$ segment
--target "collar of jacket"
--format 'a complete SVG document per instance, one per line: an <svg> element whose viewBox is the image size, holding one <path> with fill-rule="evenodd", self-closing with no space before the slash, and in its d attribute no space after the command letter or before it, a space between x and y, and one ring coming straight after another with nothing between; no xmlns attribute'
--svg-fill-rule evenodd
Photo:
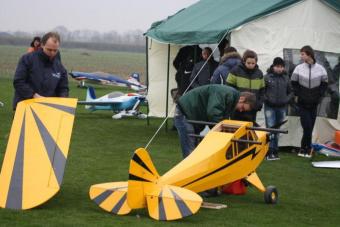
<svg viewBox="0 0 340 227"><path fill-rule="evenodd" d="M56 57L56 56L52 59L50 59L50 57L44 53L42 48L41 47L38 51L37 49L37 52L39 56L44 62L49 63L53 63Z"/></svg>
<svg viewBox="0 0 340 227"><path fill-rule="evenodd" d="M236 58L241 60L241 55L240 57L239 53L235 52L231 52L224 54L222 57L220 63L221 61L221 65L222 64L226 61L231 58Z"/></svg>

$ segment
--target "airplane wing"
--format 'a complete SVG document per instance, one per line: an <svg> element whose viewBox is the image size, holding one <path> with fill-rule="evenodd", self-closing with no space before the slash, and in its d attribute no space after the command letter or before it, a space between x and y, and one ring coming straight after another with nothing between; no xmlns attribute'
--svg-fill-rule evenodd
<svg viewBox="0 0 340 227"><path fill-rule="evenodd" d="M62 181L67 158L77 100L69 98L41 98L22 101L18 104L13 122L3 163L0 175L0 207L21 210L33 208L47 201L59 191Z"/></svg>
<svg viewBox="0 0 340 227"><path fill-rule="evenodd" d="M117 104L124 102L122 101L102 101L104 102L96 101L78 101L77 103L80 105L96 105L101 106L99 105L105 106Z"/></svg>

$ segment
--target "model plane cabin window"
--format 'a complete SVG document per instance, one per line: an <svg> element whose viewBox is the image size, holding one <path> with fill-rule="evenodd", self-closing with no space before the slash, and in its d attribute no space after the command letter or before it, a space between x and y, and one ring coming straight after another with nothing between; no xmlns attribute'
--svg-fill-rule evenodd
<svg viewBox="0 0 340 227"><path fill-rule="evenodd" d="M229 160L233 158L233 152L234 148L233 150L233 144L230 144L226 152L226 159Z"/></svg>

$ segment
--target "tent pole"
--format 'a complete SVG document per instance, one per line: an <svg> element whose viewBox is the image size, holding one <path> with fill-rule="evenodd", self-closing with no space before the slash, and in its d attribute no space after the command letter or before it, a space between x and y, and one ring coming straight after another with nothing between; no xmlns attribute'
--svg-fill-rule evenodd
<svg viewBox="0 0 340 227"><path fill-rule="evenodd" d="M146 35L146 51L145 49L146 53L146 80L147 92L148 94L149 80L149 74L148 65L149 67L148 59L149 55L148 57L148 38ZM150 125L149 112L149 104L145 105L147 106L147 123L148 127Z"/></svg>
<svg viewBox="0 0 340 227"><path fill-rule="evenodd" d="M167 82L166 97L166 118L168 118L168 106L169 90L169 75L170 71L169 73L170 67L170 44L168 44L168 51L167 66ZM166 120L166 133L168 130L168 120Z"/></svg>

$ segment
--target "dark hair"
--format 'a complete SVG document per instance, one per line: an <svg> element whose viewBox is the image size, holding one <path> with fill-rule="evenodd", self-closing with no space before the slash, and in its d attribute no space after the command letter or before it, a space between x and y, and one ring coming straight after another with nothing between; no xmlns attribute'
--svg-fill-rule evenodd
<svg viewBox="0 0 340 227"><path fill-rule="evenodd" d="M224 54L233 52L237 52L237 49L231 46L230 47L226 47L224 50Z"/></svg>
<svg viewBox="0 0 340 227"><path fill-rule="evenodd" d="M34 47L34 42L37 41L41 42L41 38L39 36L35 36L37 37L34 37L30 45L32 47Z"/></svg>
<svg viewBox="0 0 340 227"><path fill-rule="evenodd" d="M272 66L276 66L279 65L285 67L285 62L284 61L281 57L277 57L275 58L274 58Z"/></svg>
<svg viewBox="0 0 340 227"><path fill-rule="evenodd" d="M256 97L254 93L248 92L244 91L246 92L241 92L240 94L240 98L241 96L245 98L244 104L245 103L246 103L250 105L250 107L252 110L255 109L256 105Z"/></svg>
<svg viewBox="0 0 340 227"><path fill-rule="evenodd" d="M47 33L43 36L41 41L44 46L49 38L53 38L56 39L60 44L60 35L56 32L49 32Z"/></svg>
<svg viewBox="0 0 340 227"><path fill-rule="evenodd" d="M314 60L312 61L316 62L315 59L314 51L312 47L308 45L305 46L304 46L300 49L300 53L303 52L308 56L309 56Z"/></svg>
<svg viewBox="0 0 340 227"><path fill-rule="evenodd" d="M212 49L210 47L206 47L202 50L208 52L208 55L211 55L212 51Z"/></svg>
<svg viewBox="0 0 340 227"><path fill-rule="evenodd" d="M258 59L256 52L255 52L251 50L246 50L244 53L242 59L244 63L248 58L254 58L256 61L257 63Z"/></svg>

